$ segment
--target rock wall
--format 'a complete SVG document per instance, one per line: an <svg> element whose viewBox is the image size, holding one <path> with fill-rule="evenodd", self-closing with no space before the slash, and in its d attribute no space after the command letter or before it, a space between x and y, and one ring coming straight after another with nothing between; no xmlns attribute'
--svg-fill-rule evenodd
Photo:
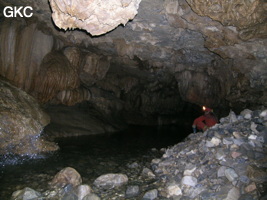
<svg viewBox="0 0 267 200"><path fill-rule="evenodd" d="M44 127L50 122L50 118L47 114L43 112L36 100L28 94L4 81L1 78L0 83L0 140L0 154L10 154L31 155L42 152L56 151L59 147L54 143L46 141L42 138L42 132Z"/></svg>

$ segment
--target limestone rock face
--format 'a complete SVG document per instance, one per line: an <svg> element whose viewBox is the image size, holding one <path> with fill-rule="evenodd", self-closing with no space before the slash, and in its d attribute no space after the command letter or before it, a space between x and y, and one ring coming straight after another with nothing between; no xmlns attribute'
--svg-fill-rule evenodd
<svg viewBox="0 0 267 200"><path fill-rule="evenodd" d="M84 59L84 64L82 67L80 74L80 78L83 83L88 86L90 86L94 84L98 81L103 79L106 75L109 69L110 65L109 59L107 57L101 56L94 54L89 54L91 55L86 55Z"/></svg>
<svg viewBox="0 0 267 200"><path fill-rule="evenodd" d="M215 77L209 76L207 74L203 73L198 73L190 71L184 71L186 72L178 73L177 77L178 85L178 86L184 100L191 102L196 102L199 104L206 104L213 105L220 100L220 96L218 96L222 93L219 82Z"/></svg>
<svg viewBox="0 0 267 200"><path fill-rule="evenodd" d="M266 23L267 16L266 15L267 8L266 7L266 2L259 0L245 1L247 0L232 1L220 0L214 1L210 0L206 1L191 0L187 0L187 1L191 7L198 15L203 16L207 16L214 20L221 22L224 26L234 26L242 30L239 35L241 38L246 40L256 36L257 37L265 35L267 30Z"/></svg>
<svg viewBox="0 0 267 200"><path fill-rule="evenodd" d="M210 0L206 1L191 0L187 0L187 1L196 13L202 16L208 16L213 19L221 22L222 24L230 26L235 26L241 28L245 28L256 24L261 23L266 19L266 14L264 14L266 11L264 7L266 3L260 0L254 0L250 1L242 0L234 1L218 0L214 1Z"/></svg>
<svg viewBox="0 0 267 200"><path fill-rule="evenodd" d="M55 23L59 28L68 29L73 29L77 28L85 30L93 35L100 35L108 32L112 30L121 24L125 25L129 20L134 18L137 13L138 6L141 0L111 0L107 1L101 0L93 0L85 1L81 0L77 1L63 0L65 1L55 0L50 0L50 4L53 11L52 17Z"/></svg>
<svg viewBox="0 0 267 200"><path fill-rule="evenodd" d="M2 80L1 79L0 86L0 150L0 154L34 154L42 152L54 151L58 149L58 147L56 144L46 141L42 139L41 134L43 129L50 121L49 116L41 110L36 100L24 92L17 88Z"/></svg>

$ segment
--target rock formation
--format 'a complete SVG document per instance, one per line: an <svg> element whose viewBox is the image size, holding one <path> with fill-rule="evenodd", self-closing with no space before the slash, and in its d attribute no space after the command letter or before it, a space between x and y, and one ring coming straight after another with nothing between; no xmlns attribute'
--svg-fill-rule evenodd
<svg viewBox="0 0 267 200"><path fill-rule="evenodd" d="M68 0L64 1L54 0L50 0L50 4L53 12L52 17L55 23L59 28L68 29L73 29L77 28L85 30L93 35L100 35L108 32L112 30L121 24L125 25L128 21L134 18L137 13L138 6L141 0L114 0L106 1L100 0L78 1L70 1Z"/></svg>
<svg viewBox="0 0 267 200"><path fill-rule="evenodd" d="M40 102L46 102L50 100L56 96L60 91L71 90L75 89L79 87L79 81L77 71L78 70L73 67L65 56L59 52L51 52L45 56L41 64L40 68L41 68L37 76L36 84L36 88L35 90L37 94L37 98L38 98Z"/></svg>
<svg viewBox="0 0 267 200"><path fill-rule="evenodd" d="M46 141L42 138L42 133L43 129L50 121L49 116L45 113L44 113L35 99L26 93L4 81L1 78L0 87L0 153L1 155L6 154L32 155L37 153L44 152L54 151L58 149L58 146L54 143Z"/></svg>

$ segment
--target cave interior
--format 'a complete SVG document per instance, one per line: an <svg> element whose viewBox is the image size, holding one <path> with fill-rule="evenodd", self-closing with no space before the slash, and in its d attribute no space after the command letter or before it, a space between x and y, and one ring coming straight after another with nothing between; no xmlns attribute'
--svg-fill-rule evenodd
<svg viewBox="0 0 267 200"><path fill-rule="evenodd" d="M0 0L1 11L6 7L31 6L32 17L6 17L4 11L0 15L0 74L2 79L25 92L36 100L50 117L50 122L46 124L48 130L61 130L50 134L71 134L72 130L78 127L81 134L93 134L119 131L130 125L155 126L184 124L190 127L194 118L202 114L201 107L204 105L212 108L219 118L228 114L231 109L237 113L246 108L255 109L267 106L267 31L266 2L260 0L231 2L222 0L199 2L191 0L155 0L152 4L150 0L122 1L111 1L105 5L97 6L101 1L74 2L53 0L28 1Z"/></svg>

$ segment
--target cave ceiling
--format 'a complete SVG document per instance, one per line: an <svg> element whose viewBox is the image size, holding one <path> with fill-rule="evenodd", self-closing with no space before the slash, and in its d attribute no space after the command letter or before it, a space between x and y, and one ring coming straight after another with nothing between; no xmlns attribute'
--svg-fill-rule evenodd
<svg viewBox="0 0 267 200"><path fill-rule="evenodd" d="M19 87L30 93L42 102L51 101L71 105L84 100L90 100L103 109L116 109L137 110L143 113L158 114L172 114L182 110L183 102L187 102L199 105L205 104L213 107L244 107L267 106L267 3L263 0L240 0L234 1L218 0L214 1L210 0L114 0L107 3L102 0L79 1L63 0L41 0L37 1L23 0L0 0L0 7L2 11L5 6L31 6L33 10L33 18L5 18L1 12L0 49L0 74Z"/></svg>

